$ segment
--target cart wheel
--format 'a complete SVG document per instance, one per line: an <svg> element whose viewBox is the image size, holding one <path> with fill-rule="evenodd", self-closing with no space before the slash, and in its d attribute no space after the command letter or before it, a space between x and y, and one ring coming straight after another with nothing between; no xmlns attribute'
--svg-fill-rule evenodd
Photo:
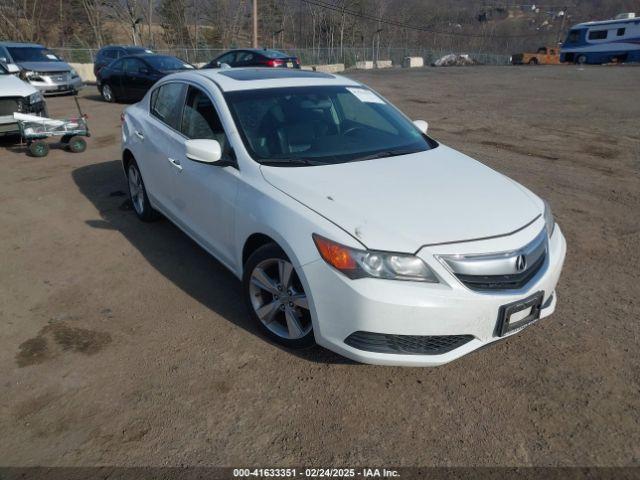
<svg viewBox="0 0 640 480"><path fill-rule="evenodd" d="M69 139L68 144L68 148L71 152L76 153L80 153L85 151L87 147L86 141L82 137L74 136Z"/></svg>
<svg viewBox="0 0 640 480"><path fill-rule="evenodd" d="M48 144L44 141L35 141L29 144L29 151L33 157L44 157L48 155L50 148Z"/></svg>

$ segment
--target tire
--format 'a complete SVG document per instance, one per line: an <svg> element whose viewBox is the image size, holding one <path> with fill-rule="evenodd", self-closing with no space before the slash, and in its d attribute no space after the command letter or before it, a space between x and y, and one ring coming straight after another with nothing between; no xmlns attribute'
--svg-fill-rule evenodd
<svg viewBox="0 0 640 480"><path fill-rule="evenodd" d="M113 91L112 87L108 84L104 84L100 90L101 95L103 99L104 100L109 103L113 103L117 101L116 95Z"/></svg>
<svg viewBox="0 0 640 480"><path fill-rule="evenodd" d="M146 222L150 222L156 220L159 216L158 212L153 209L149 201L145 186L137 164L135 161L131 161L127 168L127 175L129 195L134 211L140 220Z"/></svg>
<svg viewBox="0 0 640 480"><path fill-rule="evenodd" d="M47 142L41 140L37 140L30 143L28 148L30 153L33 157L45 157L49 154L50 148Z"/></svg>
<svg viewBox="0 0 640 480"><path fill-rule="evenodd" d="M83 137L77 136L73 136L68 139L67 146L68 150L73 153L81 153L85 151L87 147L87 144Z"/></svg>
<svg viewBox="0 0 640 480"><path fill-rule="evenodd" d="M538 65L538 60L534 58L533 58L529 60L528 64L531 65Z"/></svg>
<svg viewBox="0 0 640 480"><path fill-rule="evenodd" d="M243 293L250 315L264 333L272 340L289 348L297 349L312 347L315 343L310 311L308 305L308 298L295 269L282 249L274 243L270 243L259 248L250 256L245 265L243 279Z"/></svg>
<svg viewBox="0 0 640 480"><path fill-rule="evenodd" d="M576 63L580 65L586 64L588 59L587 60L587 56L583 54L584 55L579 55L576 59Z"/></svg>

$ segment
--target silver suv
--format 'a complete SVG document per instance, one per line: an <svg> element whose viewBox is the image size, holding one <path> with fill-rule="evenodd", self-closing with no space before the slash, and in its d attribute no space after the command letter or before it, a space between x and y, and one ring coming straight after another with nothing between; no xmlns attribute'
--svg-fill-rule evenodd
<svg viewBox="0 0 640 480"><path fill-rule="evenodd" d="M73 68L48 49L39 44L4 42L0 42L0 61L6 63L10 70L19 69L21 78L28 82L43 93L54 93L75 92L84 86L82 80Z"/></svg>

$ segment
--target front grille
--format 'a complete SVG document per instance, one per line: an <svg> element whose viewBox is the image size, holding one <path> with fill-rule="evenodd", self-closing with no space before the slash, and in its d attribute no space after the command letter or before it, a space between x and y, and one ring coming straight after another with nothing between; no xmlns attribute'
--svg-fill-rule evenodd
<svg viewBox="0 0 640 480"><path fill-rule="evenodd" d="M535 275L545 263L546 253L538 258L533 265L523 272L514 274L498 275L472 275L456 274L456 277L468 287L473 290L502 290L519 289L525 286Z"/></svg>
<svg viewBox="0 0 640 480"><path fill-rule="evenodd" d="M455 349L465 344L475 338L471 335L422 336L385 334L361 331L352 333L345 339L345 343L354 348L361 350L378 353L382 353L412 355L437 355L446 353Z"/></svg>
<svg viewBox="0 0 640 480"><path fill-rule="evenodd" d="M6 97L4 98L0 98L0 115L11 115L15 112L21 112L21 99L16 97Z"/></svg>

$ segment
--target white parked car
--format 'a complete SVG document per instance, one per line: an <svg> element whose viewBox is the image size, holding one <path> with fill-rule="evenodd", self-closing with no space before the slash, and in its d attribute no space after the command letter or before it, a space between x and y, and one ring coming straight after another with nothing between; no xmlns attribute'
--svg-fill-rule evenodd
<svg viewBox="0 0 640 480"><path fill-rule="evenodd" d="M184 72L162 78L140 102L125 109L122 132L124 169L136 215L147 222L161 212L239 277L251 316L268 336L289 347L304 347L315 343L363 363L427 366L442 364L517 332L554 311L557 297L555 291L565 256L566 242L546 203L524 187L480 163L427 137L425 121L412 122L384 98L360 83L335 75L295 70L263 69L225 69Z"/></svg>
<svg viewBox="0 0 640 480"><path fill-rule="evenodd" d="M0 135L15 134L20 131L13 114L17 112L46 116L46 104L42 94L34 87L23 81L15 75L11 74L5 64L0 63Z"/></svg>

